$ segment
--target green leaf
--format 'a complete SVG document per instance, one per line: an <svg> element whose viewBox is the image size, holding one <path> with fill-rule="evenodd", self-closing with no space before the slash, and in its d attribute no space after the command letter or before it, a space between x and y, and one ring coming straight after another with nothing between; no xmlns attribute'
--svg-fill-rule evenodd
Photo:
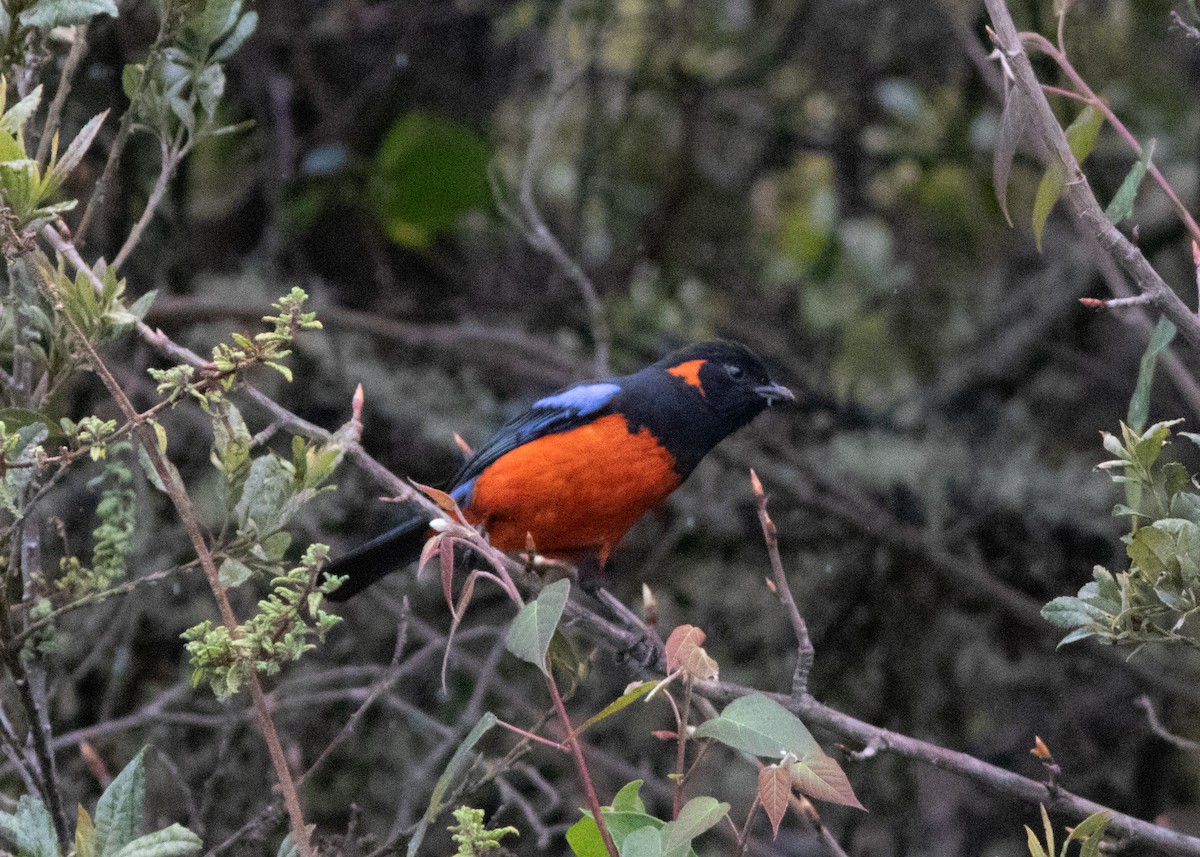
<svg viewBox="0 0 1200 857"><path fill-rule="evenodd" d="M39 107L42 93L42 87L40 83L35 89L6 111L0 119L0 130L7 132L14 137L20 135L24 126L31 116L35 113Z"/></svg>
<svg viewBox="0 0 1200 857"><path fill-rule="evenodd" d="M280 530L286 524L285 515L289 500L293 494L293 478L291 472L282 460L273 454L265 454L253 460L234 511L240 533L262 537Z"/></svg>
<svg viewBox="0 0 1200 857"><path fill-rule="evenodd" d="M623 786L614 797L611 806L614 811L644 813L646 808L640 796L640 789L645 781L641 779L637 779Z"/></svg>
<svg viewBox="0 0 1200 857"><path fill-rule="evenodd" d="M1079 857L1097 857L1104 834L1110 819L1106 812L1098 812L1088 817L1077 825L1068 836L1067 842L1075 841L1082 843L1080 848Z"/></svg>
<svg viewBox="0 0 1200 857"><path fill-rule="evenodd" d="M251 577L253 573L251 569L239 560L233 557L226 557L219 568L219 579L226 588L234 588L239 586Z"/></svg>
<svg viewBox="0 0 1200 857"><path fill-rule="evenodd" d="M424 249L435 236L455 232L464 213L474 210L491 211L492 197L487 177L490 154L484 141L466 126L430 113L414 112L403 117L393 126L381 145L371 169L369 188L374 208L385 230L394 242L415 249Z"/></svg>
<svg viewBox="0 0 1200 857"><path fill-rule="evenodd" d="M1106 618L1106 614L1097 608L1074 596L1061 596L1054 599L1042 608L1041 614L1044 619L1057 627L1066 628L1073 628L1083 625L1087 625L1096 620L1102 620Z"/></svg>
<svg viewBox="0 0 1200 857"><path fill-rule="evenodd" d="M250 11L240 17L235 27L228 36L214 52L213 57L214 62L223 62L231 56L256 29L258 22L258 14L254 11Z"/></svg>
<svg viewBox="0 0 1200 857"><path fill-rule="evenodd" d="M511 623L506 638L506 647L513 655L534 665L548 675L546 655L569 596L570 584L566 578L545 586L535 600L525 605Z"/></svg>
<svg viewBox="0 0 1200 857"><path fill-rule="evenodd" d="M778 703L760 694L751 694L740 698L729 704L718 717L701 724L696 730L696 736L713 738L735 749L757 756L778 757L788 751L799 759L822 751L809 731L797 717Z"/></svg>
<svg viewBox="0 0 1200 857"><path fill-rule="evenodd" d="M730 805L719 801L709 796L698 796L688 801L681 810L677 819L665 825L660 832L663 857L684 857L690 849L693 840L720 822L728 813Z"/></svg>
<svg viewBox="0 0 1200 857"><path fill-rule="evenodd" d="M665 857L662 833L650 825L631 832L624 840L620 848L620 857Z"/></svg>
<svg viewBox="0 0 1200 857"><path fill-rule="evenodd" d="M19 800L15 815L0 811L0 827L17 846L20 857L59 857L58 844L53 822L49 813L41 801L28 795L24 795Z"/></svg>
<svg viewBox="0 0 1200 857"><path fill-rule="evenodd" d="M444 810L448 804L448 797L460 783L476 758L474 747L490 729L496 725L497 719L493 713L486 712L463 740L445 767L432 792L425 813L415 829L409 843L407 853L409 857L415 856L428 828Z"/></svg>
<svg viewBox="0 0 1200 857"><path fill-rule="evenodd" d="M1176 334L1176 326L1168 319L1162 316L1155 326L1146 349L1141 359L1137 381L1129 406L1127 422L1130 427L1139 432L1143 430L1148 420L1150 397L1154 372L1158 357L1170 344Z"/></svg>
<svg viewBox="0 0 1200 857"><path fill-rule="evenodd" d="M70 26L87 23L96 15L101 14L117 17L118 12L115 0L40 0L19 15L19 21L26 26L49 29L55 27Z"/></svg>
<svg viewBox="0 0 1200 857"><path fill-rule="evenodd" d="M124 93L127 98L133 101L137 95L145 72L145 68L144 64L128 64L124 66L122 73L122 88Z"/></svg>
<svg viewBox="0 0 1200 857"><path fill-rule="evenodd" d="M1042 238L1044 227L1050 213L1061 195L1065 182L1065 171L1061 163L1056 160L1052 160L1047 167L1039 184L1035 197L1032 215L1032 226L1035 239L1035 244L1040 253L1042 247Z"/></svg>
<svg viewBox="0 0 1200 857"><path fill-rule="evenodd" d="M110 110L105 110L88 121L71 142L55 164L52 173L56 187L60 184L79 164L95 139L108 115ZM151 302L155 292L149 292ZM144 308L138 316L144 315Z"/></svg>
<svg viewBox="0 0 1200 857"><path fill-rule="evenodd" d="M77 809L77 825L74 839L75 849L75 857L95 857L95 829L91 818L83 806L79 805Z"/></svg>
<svg viewBox="0 0 1200 857"><path fill-rule="evenodd" d="M1027 846L1031 857L1053 857L1053 855L1047 855L1041 843L1032 829L1026 824L1025 829L1027 833Z"/></svg>
<svg viewBox="0 0 1200 857"><path fill-rule="evenodd" d="M1030 100L1019 87L1010 86L1007 91L993 158L993 181L999 205L1010 227L1014 224L1007 208L1007 188L1012 165L1018 146L1027 133L1027 129L1034 126L1031 117L1033 110Z"/></svg>
<svg viewBox="0 0 1200 857"><path fill-rule="evenodd" d="M1060 640L1056 647L1059 648L1084 639L1096 636L1096 632L1092 631L1085 627L1077 628L1066 635Z"/></svg>
<svg viewBox="0 0 1200 857"><path fill-rule="evenodd" d="M658 681L645 681L633 685L617 699L612 702L599 712L586 720L576 728L576 735L580 734L590 727L627 707L650 692L658 685Z"/></svg>
<svg viewBox="0 0 1200 857"><path fill-rule="evenodd" d="M160 831L139 837L130 842L117 852L116 857L189 857L202 849L202 842L198 836L188 829L176 823Z"/></svg>
<svg viewBox="0 0 1200 857"><path fill-rule="evenodd" d="M1149 168L1155 147L1155 141L1151 140L1149 144L1144 148L1141 158L1134 164L1125 178L1105 211L1106 216L1114 225L1131 216L1138 190Z"/></svg>
<svg viewBox="0 0 1200 857"><path fill-rule="evenodd" d="M142 820L145 789L144 748L133 759L110 784L98 801L95 818L96 850L97 857L115 857L123 848L137 837L142 827Z"/></svg>
<svg viewBox="0 0 1200 857"><path fill-rule="evenodd" d="M1060 161L1052 160L1044 173L1036 194L1032 218L1036 245L1040 252L1042 233L1050 212L1061 195L1065 181L1065 170ZM1070 148L1077 162L1082 164L1093 149L1098 133L1104 122L1104 115L1096 106L1089 104L1078 115L1067 129L1066 134Z"/></svg>

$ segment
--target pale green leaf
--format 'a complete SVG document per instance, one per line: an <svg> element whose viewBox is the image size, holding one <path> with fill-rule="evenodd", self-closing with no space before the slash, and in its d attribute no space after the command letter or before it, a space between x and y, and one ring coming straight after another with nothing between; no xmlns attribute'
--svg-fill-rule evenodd
<svg viewBox="0 0 1200 857"><path fill-rule="evenodd" d="M1170 344L1176 333L1176 326L1167 317L1160 317L1153 331L1146 349L1141 359L1137 381L1129 406L1127 422L1130 427L1139 432L1144 428L1148 420L1151 389L1157 360Z"/></svg>
<svg viewBox="0 0 1200 857"><path fill-rule="evenodd" d="M128 843L117 853L115 857L189 857L202 849L202 842L196 834L179 824L172 824L171 826L160 831L139 837Z"/></svg>
<svg viewBox="0 0 1200 857"><path fill-rule="evenodd" d="M462 741L445 767L432 792L425 813L415 829L409 843L407 853L409 857L415 856L428 828L445 809L453 792L472 765L476 757L474 747L490 729L496 725L497 719L493 713L486 712Z"/></svg>
<svg viewBox="0 0 1200 857"><path fill-rule="evenodd" d="M100 13L116 18L118 14L115 0L40 0L21 13L19 19L22 25L47 29L84 24Z"/></svg>
<svg viewBox="0 0 1200 857"><path fill-rule="evenodd" d="M506 647L515 656L538 667L547 674L546 655L569 596L570 582L565 578L544 587L535 600L523 606L510 625L506 639Z"/></svg>
<svg viewBox="0 0 1200 857"><path fill-rule="evenodd" d="M58 844L53 822L49 813L41 801L28 795L24 795L19 799L15 815L0 811L0 828L17 846L20 857L58 857Z"/></svg>
<svg viewBox="0 0 1200 857"><path fill-rule="evenodd" d="M720 822L728 813L730 805L719 801L710 796L699 796L688 801L681 810L676 820L665 825L660 832L663 857L685 857L693 840Z"/></svg>
<svg viewBox="0 0 1200 857"><path fill-rule="evenodd" d="M1156 142L1152 139L1149 144L1144 148L1142 156L1131 168L1106 209L1105 213L1111 223L1116 224L1131 216L1138 191L1143 180L1150 166Z"/></svg>
<svg viewBox="0 0 1200 857"><path fill-rule="evenodd" d="M696 736L713 738L735 749L757 756L778 757L789 751L798 759L821 751L811 733L797 717L778 703L760 694L751 694L740 698L729 704L718 717L701 724L696 730Z"/></svg>
<svg viewBox="0 0 1200 857"><path fill-rule="evenodd" d="M145 790L144 750L141 750L110 784L101 796L97 805L95 817L95 848L97 857L115 857L123 848L137 837L141 829Z"/></svg>

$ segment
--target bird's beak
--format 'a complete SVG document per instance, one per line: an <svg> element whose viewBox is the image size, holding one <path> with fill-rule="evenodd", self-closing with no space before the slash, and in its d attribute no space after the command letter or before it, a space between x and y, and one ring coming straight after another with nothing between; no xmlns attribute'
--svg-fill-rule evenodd
<svg viewBox="0 0 1200 857"><path fill-rule="evenodd" d="M788 388L777 383L770 383L770 384L759 386L754 388L754 392L766 399L769 406L778 401L796 402L796 397Z"/></svg>

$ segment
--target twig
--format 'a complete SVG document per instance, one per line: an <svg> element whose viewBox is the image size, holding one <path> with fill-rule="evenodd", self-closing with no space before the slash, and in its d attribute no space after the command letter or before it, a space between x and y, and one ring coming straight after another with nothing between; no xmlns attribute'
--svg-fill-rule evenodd
<svg viewBox="0 0 1200 857"><path fill-rule="evenodd" d="M602 813L601 806L594 787L586 761L583 755L580 740L575 734L552 671L547 660L546 682L551 694L556 711L566 735L565 742L571 754L585 791L594 820L610 857L619 857L617 849Z"/></svg>
<svg viewBox="0 0 1200 857"><path fill-rule="evenodd" d="M54 135L58 132L64 105L71 88L71 84L76 68L88 50L87 38L88 24L75 27L72 43L62 69L57 90L49 108L39 141L35 158L40 163L45 165Z"/></svg>
<svg viewBox="0 0 1200 857"><path fill-rule="evenodd" d="M768 498L755 471L751 468L750 473L752 487L756 500L757 512L770 560L775 593L787 612L797 643L797 661L793 677L792 694L796 698L808 695L808 680L814 661L814 650L806 624L792 595L780 555L777 530L767 511Z"/></svg>
<svg viewBox="0 0 1200 857"><path fill-rule="evenodd" d="M1179 299L1145 257L1108 219L1095 197L1083 172L1071 151L1064 132L1048 103L1034 72L1004 0L984 0L995 31L994 39L1013 76L1013 85L1019 92L1010 93L1009 97L1020 97L1026 101L1030 133L1047 147L1050 157L1063 168L1064 184L1063 193L1076 217L1134 281L1140 291L1150 295L1156 307L1174 323L1186 339L1196 347L1200 347L1200 319ZM1045 37L1036 36L1035 42L1043 50L1060 57L1056 48ZM1200 237L1200 231L1185 210L1181 213L1192 235ZM1083 82L1082 92L1092 94ZM1077 86L1083 81L1073 79Z"/></svg>
<svg viewBox="0 0 1200 857"><path fill-rule="evenodd" d="M1200 754L1200 743L1174 734L1167 730L1159 718L1152 702L1148 696L1142 695L1135 700L1135 704L1145 712L1148 724L1155 735L1179 749L1195 754Z"/></svg>
<svg viewBox="0 0 1200 857"><path fill-rule="evenodd" d="M352 734L366 712L379 696L393 686L401 674L402 656L408 640L408 622L403 618L397 629L396 642L391 662L384 674L372 688L362 703L346 721L340 731L296 782L297 787L302 786L343 742ZM409 612L408 598L404 598L404 614Z"/></svg>
<svg viewBox="0 0 1200 857"><path fill-rule="evenodd" d="M609 375L609 355L611 335L603 304L591 279L579 264L566 250L544 221L535 198L534 183L537 170L545 164L546 156L564 111L566 94L574 84L577 74L569 69L567 60L568 48L567 44L575 6L574 0L569 0L561 5L556 35L551 36L559 43L552 61L552 72L546 95L532 122L533 129L519 181L519 207L528 229L523 230L527 239L534 247L550 256L564 274L578 289L586 307L595 348L594 363L596 378Z"/></svg>
<svg viewBox="0 0 1200 857"><path fill-rule="evenodd" d="M178 514L205 573L217 604L223 625L235 639L240 635L237 620L204 535L198 512L184 486L176 482L176 474L159 448L155 431L149 422L143 421L121 387L82 330L68 318L79 344L125 418L136 425L136 434ZM247 684L251 692L257 723L266 743L280 785L291 822L293 839L303 857L309 857L313 852L294 782L257 672L251 668L248 672Z"/></svg>
<svg viewBox="0 0 1200 857"><path fill-rule="evenodd" d="M163 140L160 145L161 153L161 161L160 170L146 204L138 220L130 231L126 239L112 263L113 270L119 269L139 242L145 229L153 218L169 186L170 181L180 161L191 147L187 145L177 148Z"/></svg>
<svg viewBox="0 0 1200 857"><path fill-rule="evenodd" d="M824 848L831 857L849 857L845 851L822 820L816 809L808 798L802 795L791 794L789 798L789 802L794 811L806 820L814 829L821 841Z"/></svg>
<svg viewBox="0 0 1200 857"><path fill-rule="evenodd" d="M86 243L87 230L98 207L104 203L109 186L116 171L136 119L139 99L152 76L153 70L168 39L170 22L165 14L160 21L159 29L154 42L149 49L143 74L138 77L136 89L131 95L129 106L123 114L111 146L106 163L75 231L75 240L79 247Z"/></svg>

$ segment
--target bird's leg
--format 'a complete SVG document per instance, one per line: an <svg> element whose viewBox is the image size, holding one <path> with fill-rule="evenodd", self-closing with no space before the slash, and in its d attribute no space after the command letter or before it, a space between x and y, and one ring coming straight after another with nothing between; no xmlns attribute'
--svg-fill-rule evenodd
<svg viewBox="0 0 1200 857"><path fill-rule="evenodd" d="M620 657L632 659L646 667L665 664L665 658L663 644L655 630L644 622L637 614L601 585L601 560L599 551L590 551L576 557L577 580L581 589L599 603L605 613L622 627L636 634L640 638L627 649L618 653Z"/></svg>

